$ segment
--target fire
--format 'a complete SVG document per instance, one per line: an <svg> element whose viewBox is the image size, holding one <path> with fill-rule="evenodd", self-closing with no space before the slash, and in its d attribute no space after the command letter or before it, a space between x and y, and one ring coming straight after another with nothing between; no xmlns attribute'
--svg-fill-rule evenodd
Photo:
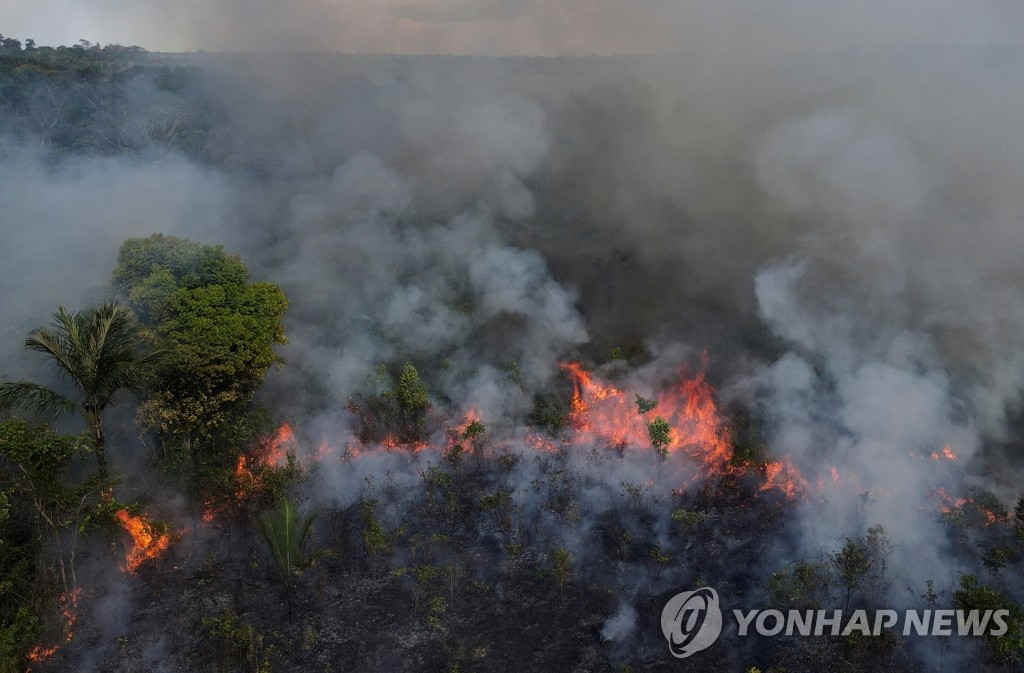
<svg viewBox="0 0 1024 673"><path fill-rule="evenodd" d="M984 517L986 526L990 526L998 522L1009 520L1013 518L1013 512L1006 512L998 514L978 500L972 498L962 497L954 498L942 488L938 487L932 491L932 496L939 500L939 511L945 514L956 512L970 513Z"/></svg>
<svg viewBox="0 0 1024 673"><path fill-rule="evenodd" d="M526 443L536 450L548 453L554 452L556 448L554 441L543 435L528 433L525 438Z"/></svg>
<svg viewBox="0 0 1024 673"><path fill-rule="evenodd" d="M950 446L946 445L943 449L941 453L939 453L933 450L930 455L931 459L935 461L946 460L953 461L957 460L957 455L952 450Z"/></svg>
<svg viewBox="0 0 1024 673"><path fill-rule="evenodd" d="M807 487L807 482L795 467L786 462L776 461L765 464L765 480L759 490L766 491L774 488L780 490L789 499L796 499Z"/></svg>
<svg viewBox="0 0 1024 673"><path fill-rule="evenodd" d="M604 441L616 446L644 446L649 444L646 415L663 418L671 427L667 448L670 452L685 450L705 464L712 471L720 471L730 456L728 435L718 418L710 387L701 375L694 379L682 381L677 387L658 395L656 407L647 414L641 414L635 403L622 392L613 386L597 381L577 363L568 363L561 366L573 380L574 390L572 403L571 424L574 430L573 443L590 443Z"/></svg>
<svg viewBox="0 0 1024 673"><path fill-rule="evenodd" d="M122 569L127 574L133 574L144 561L156 558L162 554L170 545L170 537L168 533L157 530L153 523L143 517L132 515L126 510L119 510L115 515L121 524L131 537L134 545L127 551L125 563Z"/></svg>
<svg viewBox="0 0 1024 673"><path fill-rule="evenodd" d="M721 476L746 469L731 464L732 451L729 432L719 415L713 396L714 390L702 373L691 379L682 378L677 384L658 394L654 408L642 413L637 403L619 389L598 379L578 363L566 363L560 366L573 381L573 394L570 411L571 442L575 444L605 443L618 447L642 447L652 444L647 424L656 417L669 424L668 443L664 448L670 455L680 453L688 456L700 466L702 477ZM806 488L806 482L794 466L783 462L772 462L764 466L765 481L760 490L779 489L789 497L795 497Z"/></svg>
<svg viewBox="0 0 1024 673"><path fill-rule="evenodd" d="M426 448L428 444L422 441L417 441L404 443L392 434L388 433L380 443L388 450L393 450L401 448L406 448L413 452L417 452Z"/></svg>
<svg viewBox="0 0 1024 673"><path fill-rule="evenodd" d="M212 524L217 514L221 508L213 497L204 502L204 507L201 519L204 524Z"/></svg>
<svg viewBox="0 0 1024 673"><path fill-rule="evenodd" d="M26 673L32 670L32 667L43 664L64 645L71 641L75 636L73 628L77 618L76 612L78 601L81 596L81 589L77 588L69 592L60 593L59 601L64 622L62 638L57 644L50 647L44 647L40 644L33 647L27 655L29 663Z"/></svg>
<svg viewBox="0 0 1024 673"><path fill-rule="evenodd" d="M280 467L287 465L287 451L286 446L294 447L296 441L294 433L290 424L284 422L278 429L273 437L267 442L263 448L263 454L260 459L264 464Z"/></svg>
<svg viewBox="0 0 1024 673"><path fill-rule="evenodd" d="M590 402L611 399L621 401L622 393L613 386L601 383L595 383L591 374L582 368L580 364L575 362L561 363L560 368L568 374L573 382L574 388L570 409L571 409L570 420L573 427L582 430L590 430L585 414L590 410Z"/></svg>
<svg viewBox="0 0 1024 673"><path fill-rule="evenodd" d="M953 498L944 488L938 487L933 491L933 495L941 502L939 508L942 513L948 513L954 510L960 509L964 505L969 502L969 498Z"/></svg>
<svg viewBox="0 0 1024 673"><path fill-rule="evenodd" d="M458 436L461 437L465 435L471 424L481 421L481 414L474 408L470 408L466 413L462 422L457 428Z"/></svg>
<svg viewBox="0 0 1024 673"><path fill-rule="evenodd" d="M240 454L236 462L235 471L236 482L238 489L235 494L237 500L242 500L251 492L258 489L262 480L259 474L259 468L265 466L281 468L287 466L289 453L294 453L296 440L291 424L284 423L277 430L272 437L260 443L253 455ZM204 513L204 521L212 520L215 508L209 502Z"/></svg>

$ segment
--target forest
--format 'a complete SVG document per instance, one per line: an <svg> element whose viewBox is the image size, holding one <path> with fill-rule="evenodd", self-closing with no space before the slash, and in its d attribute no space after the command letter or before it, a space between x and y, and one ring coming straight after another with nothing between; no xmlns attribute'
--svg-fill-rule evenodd
<svg viewBox="0 0 1024 673"><path fill-rule="evenodd" d="M161 53L114 45L45 46L0 36L0 368L0 673L35 671L434 671L448 673L503 671L1016 671L1024 657L1024 518L1020 250L1020 117L982 110L979 101L1019 87L1021 54L1005 51L944 56L928 49L747 65L766 77L725 70L720 82L656 57L516 58L321 54ZM738 635L733 625L704 653L673 658L661 629L661 609L675 593L716 588L724 610L1006 610L1006 634L974 637Z"/></svg>

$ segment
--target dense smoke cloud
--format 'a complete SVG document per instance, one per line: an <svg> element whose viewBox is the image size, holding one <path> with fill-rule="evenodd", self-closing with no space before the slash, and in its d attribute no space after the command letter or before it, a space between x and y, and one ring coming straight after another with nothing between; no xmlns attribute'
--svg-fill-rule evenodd
<svg viewBox="0 0 1024 673"><path fill-rule="evenodd" d="M46 323L49 315L60 304L76 311L105 297L121 240L161 231L172 231L211 243L218 242L217 233L231 225L232 193L224 177L177 157L155 163L105 158L69 158L55 164L42 160L38 148L6 143L0 166L0 208L2 212L0 265L4 295L2 301L4 315L0 367L4 380L25 375L36 362L20 350L27 332Z"/></svg>

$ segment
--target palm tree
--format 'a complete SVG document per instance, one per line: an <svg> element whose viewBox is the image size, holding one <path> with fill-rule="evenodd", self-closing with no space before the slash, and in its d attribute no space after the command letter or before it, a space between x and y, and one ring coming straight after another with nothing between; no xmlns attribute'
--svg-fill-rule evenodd
<svg viewBox="0 0 1024 673"><path fill-rule="evenodd" d="M76 384L79 394L74 397L67 396L41 385L29 382L10 382L0 384L0 408L23 407L56 417L77 411L88 425L101 479L108 479L102 413L120 391L138 392L144 374L159 356L155 350L143 355L139 351L139 328L130 309L115 303L105 303L85 311L70 313L61 305L53 315L50 327L34 330L25 341L26 349L40 352L51 358L61 374Z"/></svg>
<svg viewBox="0 0 1024 673"><path fill-rule="evenodd" d="M315 552L310 554L306 552L307 543L311 536L313 524L318 515L315 511L303 515L288 499L281 497L274 511L264 513L255 521L266 543L272 559L276 573L285 585L288 617L291 618L293 610L293 596L299 577L304 570L314 564L323 551Z"/></svg>

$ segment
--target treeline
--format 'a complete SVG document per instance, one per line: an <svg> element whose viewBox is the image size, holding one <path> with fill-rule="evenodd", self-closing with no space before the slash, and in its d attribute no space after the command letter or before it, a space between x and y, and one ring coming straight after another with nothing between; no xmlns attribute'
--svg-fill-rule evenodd
<svg viewBox="0 0 1024 673"><path fill-rule="evenodd" d="M137 46L99 45L84 41L72 46L36 46L33 40L22 41L0 35L0 144L14 140L58 154L73 152L93 154L148 154L178 151L200 156L209 144L211 111L197 104L203 96L181 95L197 85L195 68L170 58L156 57Z"/></svg>

